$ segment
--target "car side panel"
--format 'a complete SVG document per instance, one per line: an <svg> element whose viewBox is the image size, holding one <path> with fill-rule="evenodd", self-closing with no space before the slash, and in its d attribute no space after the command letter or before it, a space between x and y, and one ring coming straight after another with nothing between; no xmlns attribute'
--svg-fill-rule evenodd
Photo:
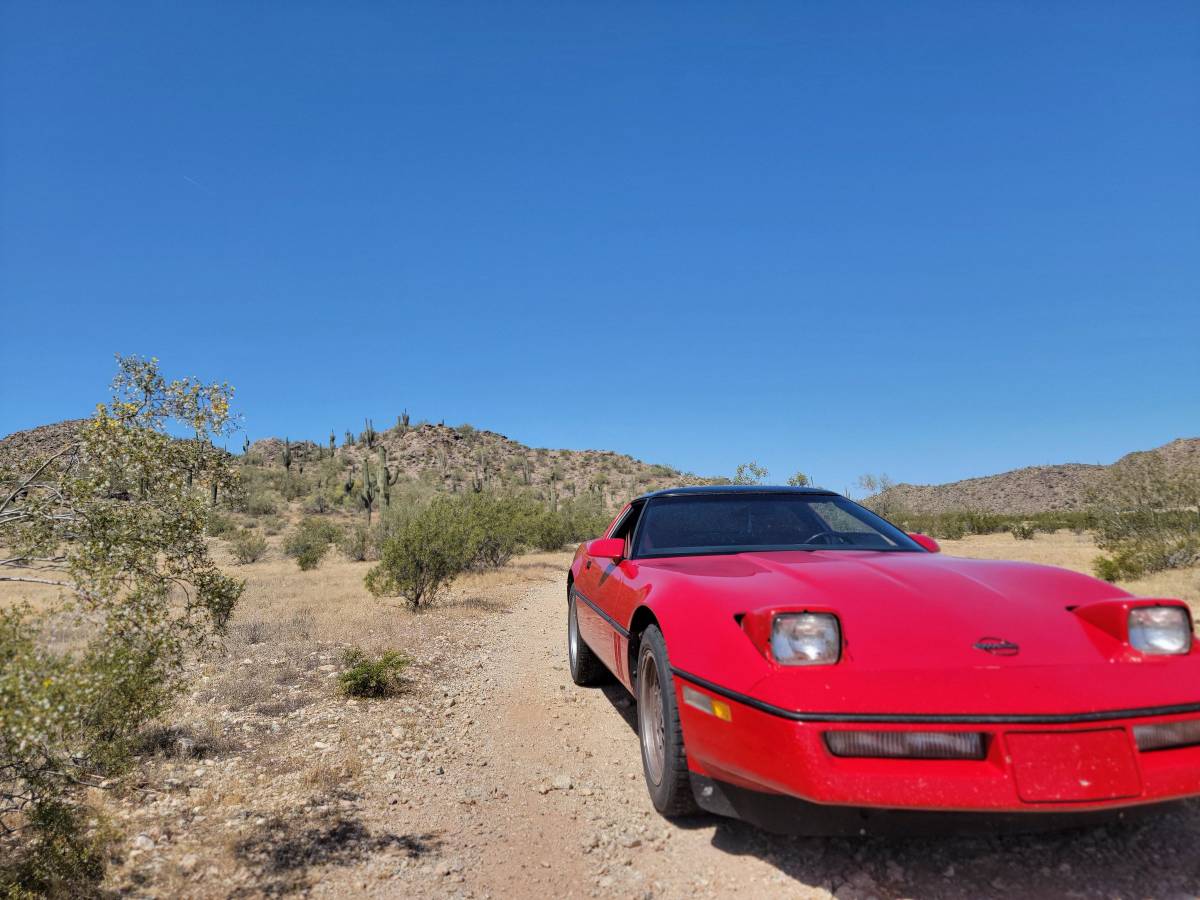
<svg viewBox="0 0 1200 900"><path fill-rule="evenodd" d="M603 607L600 601L603 567L611 561L594 560L584 552L578 562L573 585L576 595L576 613L580 636L610 670L614 668L615 651L613 645L613 630L600 611Z"/></svg>

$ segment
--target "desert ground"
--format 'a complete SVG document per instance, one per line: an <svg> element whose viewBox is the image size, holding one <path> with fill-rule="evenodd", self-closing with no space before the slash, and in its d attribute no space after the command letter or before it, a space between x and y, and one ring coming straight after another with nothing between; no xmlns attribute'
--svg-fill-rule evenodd
<svg viewBox="0 0 1200 900"><path fill-rule="evenodd" d="M268 895L450 897L980 897L1177 897L1200 892L1200 803L1170 808L1145 821L1048 835L871 839L783 838L710 815L671 823L655 813L644 790L631 701L620 688L582 689L571 684L563 652L567 552L524 555L497 572L462 576L436 605L419 613L370 597L361 584L367 565L332 556L316 571L302 572L279 552L276 536L265 560L233 569L248 579L248 589L224 643L200 662L191 691L161 728L149 734L133 777L91 790L91 801L117 835L107 888L127 896L252 897ZM1087 571L1097 551L1087 536L1061 532L1021 542L1003 534L943 542L945 553L967 556L1028 559ZM336 690L341 652L352 645L374 653L395 648L412 658L407 691L396 698L349 700ZM1200 604L1200 570L1190 568L1126 586L1140 593L1180 596Z"/></svg>

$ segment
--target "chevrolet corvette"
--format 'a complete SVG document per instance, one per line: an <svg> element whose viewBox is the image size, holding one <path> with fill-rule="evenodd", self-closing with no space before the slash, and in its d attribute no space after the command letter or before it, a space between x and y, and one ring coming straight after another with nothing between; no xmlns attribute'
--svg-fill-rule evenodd
<svg viewBox="0 0 1200 900"><path fill-rule="evenodd" d="M741 818L771 830L813 834L866 833L889 818L939 813L979 822L979 812L1033 825L1087 821L1200 794L1200 652L1194 647L1192 613L1181 600L1135 597L1111 584L1068 570L1033 564L948 557L929 536L907 533L845 497L820 489L727 486L670 489L641 496L622 509L602 536L578 547L568 574L568 666L576 685L595 685L614 678L633 695L645 781L656 810L669 817L704 811Z"/></svg>

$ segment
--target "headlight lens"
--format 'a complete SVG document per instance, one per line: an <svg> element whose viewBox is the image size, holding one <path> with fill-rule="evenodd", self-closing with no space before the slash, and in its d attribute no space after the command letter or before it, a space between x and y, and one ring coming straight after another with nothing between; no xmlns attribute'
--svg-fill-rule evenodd
<svg viewBox="0 0 1200 900"><path fill-rule="evenodd" d="M836 616L826 613L792 613L776 615L772 623L771 642L771 652L776 661L785 665L819 665L836 663L840 656L840 628Z"/></svg>
<svg viewBox="0 0 1200 900"><path fill-rule="evenodd" d="M1183 654L1189 652L1192 638L1188 614L1183 608L1174 606L1137 607L1130 611L1128 623L1129 642L1133 647L1148 655L1160 655Z"/></svg>

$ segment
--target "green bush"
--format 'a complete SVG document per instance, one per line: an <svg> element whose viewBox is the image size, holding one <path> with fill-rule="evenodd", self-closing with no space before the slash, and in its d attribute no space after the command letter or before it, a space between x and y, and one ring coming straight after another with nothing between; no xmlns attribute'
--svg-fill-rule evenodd
<svg viewBox="0 0 1200 900"><path fill-rule="evenodd" d="M319 492L314 495L309 497L304 504L304 509L305 513L318 515L328 513L332 507L332 503L326 494L322 492Z"/></svg>
<svg viewBox="0 0 1200 900"><path fill-rule="evenodd" d="M1018 540L1032 540L1035 536L1037 532L1037 528L1032 522L1026 521L1020 521L1012 524L1009 530L1013 537Z"/></svg>
<svg viewBox="0 0 1200 900"><path fill-rule="evenodd" d="M1100 556L1093 561L1093 571L1096 576L1101 579L1110 582L1115 582L1119 580L1124 573L1120 562L1116 559L1112 557Z"/></svg>
<svg viewBox="0 0 1200 900"><path fill-rule="evenodd" d="M339 682L344 693L349 696L364 698L378 698L392 696L402 691L406 683L401 674L411 661L395 651L388 651L373 660L356 647L344 651L342 661L346 668L339 674Z"/></svg>
<svg viewBox="0 0 1200 900"><path fill-rule="evenodd" d="M281 480L277 488L281 496L287 501L292 501L305 496L308 491L308 485L306 480L302 476L292 475Z"/></svg>
<svg viewBox="0 0 1200 900"><path fill-rule="evenodd" d="M276 515L279 510L279 502L276 495L263 491L248 496L245 503L245 512L253 516L263 516Z"/></svg>
<svg viewBox="0 0 1200 900"><path fill-rule="evenodd" d="M940 539L956 540L971 535L984 535L1029 528L1038 531L1049 533L1065 528L1081 531L1093 527L1096 518L1091 511L1075 510L1044 512L1021 516L1000 514L968 509L959 509L937 514L923 514L893 510L885 516L909 531L919 531Z"/></svg>
<svg viewBox="0 0 1200 900"><path fill-rule="evenodd" d="M238 526L233 517L217 511L212 511L209 516L208 525L206 531L208 535L215 537L227 537L237 532Z"/></svg>
<svg viewBox="0 0 1200 900"><path fill-rule="evenodd" d="M343 530L338 539L337 544L340 551L351 561L366 561L370 555L372 544L372 531L363 524L355 524Z"/></svg>
<svg viewBox="0 0 1200 900"><path fill-rule="evenodd" d="M392 519L380 553L380 561L365 576L365 585L372 594L378 596L401 596L414 610L432 601L440 591L472 562L474 554L470 528L462 501L439 496L426 506L401 517Z"/></svg>
<svg viewBox="0 0 1200 900"><path fill-rule="evenodd" d="M321 518L311 516L304 518L301 522L285 539L283 548L286 555L296 559L300 569L306 571L317 568L331 545L340 537L339 529L333 524Z"/></svg>
<svg viewBox="0 0 1200 900"><path fill-rule="evenodd" d="M264 537L251 530L243 529L232 536L229 540L230 549L237 561L241 564L249 564L257 561L265 555L268 543Z"/></svg>
<svg viewBox="0 0 1200 900"><path fill-rule="evenodd" d="M498 568L507 563L520 547L522 542L521 519L525 516L528 501L515 497L481 493L469 495L464 502L465 506L464 513L468 525L472 564L485 568Z"/></svg>
<svg viewBox="0 0 1200 900"><path fill-rule="evenodd" d="M88 827L79 809L64 803L49 801L32 808L28 818L28 827L37 837L36 841L17 850L13 858L0 860L0 896L12 900L40 897L92 896L95 892L84 887L98 885L104 876L107 851L116 836L107 828Z"/></svg>

